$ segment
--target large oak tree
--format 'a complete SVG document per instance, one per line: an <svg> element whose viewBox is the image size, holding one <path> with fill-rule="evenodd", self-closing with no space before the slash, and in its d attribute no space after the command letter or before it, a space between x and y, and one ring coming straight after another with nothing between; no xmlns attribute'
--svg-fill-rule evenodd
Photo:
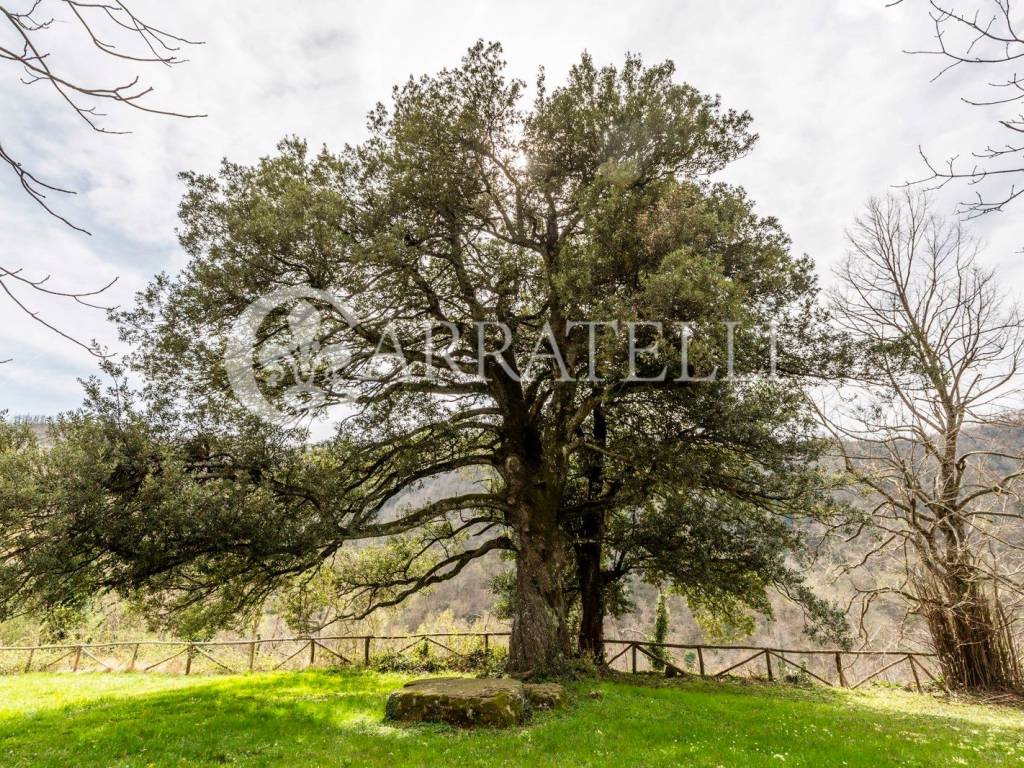
<svg viewBox="0 0 1024 768"><path fill-rule="evenodd" d="M558 671L574 651L566 614L576 596L584 609L578 649L599 654L607 590L633 574L683 587L691 599L765 607L764 590L777 585L812 603L787 557L800 548L799 518L827 511L800 377L822 372L833 351L816 347L813 277L808 259L794 258L777 221L757 215L741 189L708 180L754 145L749 118L674 80L671 63L648 67L629 56L622 67L597 67L584 55L561 87L548 91L542 77L528 109L523 82L506 77L498 46L479 43L457 68L409 81L369 115L369 139L336 155L290 139L253 167L225 162L218 176L187 174L180 239L191 260L180 277L160 277L119 320L144 383L144 413L93 390L94 415L67 423L58 461L95 468L96 483L63 490L63 515L38 510L9 567L37 574L28 583L60 600L66 574L92 574L90 583L174 593L182 606L215 596L234 606L263 597L282 581L340 559L355 613L392 604L498 550L515 558L510 669L519 673ZM246 415L232 393L229 369L253 367L258 399L297 415L343 415L335 439L307 448ZM247 328L254 349L237 348L238 322L260 298L297 292L298 300L274 302ZM25 552L30 538L64 566L44 573ZM431 490L455 475L468 481L454 493ZM345 545L356 539L378 544L353 555Z"/></svg>

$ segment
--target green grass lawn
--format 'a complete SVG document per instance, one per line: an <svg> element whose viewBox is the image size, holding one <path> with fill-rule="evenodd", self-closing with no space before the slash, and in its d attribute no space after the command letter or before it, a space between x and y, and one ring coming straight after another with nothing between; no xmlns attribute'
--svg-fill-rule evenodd
<svg viewBox="0 0 1024 768"><path fill-rule="evenodd" d="M114 674L34 674L0 678L0 766L246 766L519 766L898 766L1024 766L1024 712L943 702L928 697L887 690L855 692L732 683L687 683L661 688L610 682L575 684L575 702L568 711L538 715L528 727L505 731L459 731L440 726L393 726L382 722L385 696L408 678L400 674L307 672L221 677L178 677ZM597 687L605 694L594 700L586 694Z"/></svg>

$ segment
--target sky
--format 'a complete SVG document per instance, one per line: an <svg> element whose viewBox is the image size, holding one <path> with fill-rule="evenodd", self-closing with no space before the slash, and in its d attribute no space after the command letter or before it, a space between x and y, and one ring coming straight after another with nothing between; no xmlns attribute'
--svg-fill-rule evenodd
<svg viewBox="0 0 1024 768"><path fill-rule="evenodd" d="M925 175L918 146L937 159L979 148L994 138L995 110L966 107L960 97L977 95L977 78L965 71L931 82L939 66L935 58L903 53L932 46L926 1L910 0L888 9L884 0L786 0L619 2L313 2L282 4L265 0L175 1L137 0L129 5L146 22L202 43L182 52L190 61L179 66L133 65L92 55L71 23L56 23L48 32L54 61L108 81L138 75L153 88L151 105L207 116L185 120L111 108L104 124L127 135L94 134L42 85L24 86L16 66L0 61L0 143L42 179L78 190L76 197L52 201L61 213L93 233L88 237L51 218L22 192L13 174L0 167L0 265L38 279L48 274L55 289L84 290L118 279L101 301L126 307L156 273L180 271L185 261L175 233L181 170L214 172L223 157L248 164L274 151L277 141L292 134L335 149L365 137L365 115L378 100L387 102L392 84L457 63L466 49L478 38L502 42L510 73L531 82L542 65L550 86L559 82L583 50L599 64L620 63L626 52L639 53L648 61L674 60L678 79L722 98L724 106L751 111L760 140L753 152L724 171L719 178L745 187L761 213L775 215L793 239L793 250L813 257L823 284L845 252L844 232L868 198ZM13 414L54 414L81 404L79 378L97 373L96 359L40 326L7 301L0 301L0 359L13 358L0 366L0 409ZM1006 213L985 217L972 226L986 244L985 258L1013 287L1024 274L1019 223L1024 201ZM78 338L95 339L116 352L116 332L99 311L21 290L23 302ZM968 190L944 190L936 202L949 213ZM2 0L3 7L28 7L26 0Z"/></svg>

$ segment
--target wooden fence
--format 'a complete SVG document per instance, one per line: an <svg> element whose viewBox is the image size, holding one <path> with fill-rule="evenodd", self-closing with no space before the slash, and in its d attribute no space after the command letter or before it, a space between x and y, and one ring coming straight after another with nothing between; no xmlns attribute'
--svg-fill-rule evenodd
<svg viewBox="0 0 1024 768"><path fill-rule="evenodd" d="M506 632L490 633L442 633L405 635L313 636L201 641L169 640L120 641L26 646L0 646L0 674L54 670L156 671L187 674L216 671L227 672L293 670L320 666L369 665L374 654L403 654L425 644L436 655L465 657L477 649L487 650L495 643L508 636Z"/></svg>
<svg viewBox="0 0 1024 768"><path fill-rule="evenodd" d="M659 665L665 668L668 674L695 674L707 678L720 678L730 675L762 676L768 680L806 680L837 687L857 688L874 679L898 685L912 685L920 692L925 682L940 683L933 653L912 651L848 651L837 649L798 650L746 645L713 645L658 643L644 641L611 639L604 642L610 647L623 646L616 652L606 651L607 663L614 668L617 661L623 670L635 673L653 670ZM682 652L683 660L674 652Z"/></svg>
<svg viewBox="0 0 1024 768"><path fill-rule="evenodd" d="M467 658L475 652L489 651L507 643L508 632L442 633L395 635L317 636L201 641L149 640L0 647L0 674L37 671L103 671L193 673L291 670L342 665L367 666L380 654L406 654L424 648L434 656ZM669 675L698 675L709 679L730 676L762 677L768 680L807 680L830 686L857 688L874 679L921 689L926 681L939 683L933 654L913 651L796 650L758 646L657 643L639 640L606 639L606 661L612 669L640 674L661 668Z"/></svg>

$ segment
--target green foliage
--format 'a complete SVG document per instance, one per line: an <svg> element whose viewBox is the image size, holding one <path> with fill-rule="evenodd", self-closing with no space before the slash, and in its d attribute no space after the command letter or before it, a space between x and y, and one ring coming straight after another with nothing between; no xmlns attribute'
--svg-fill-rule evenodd
<svg viewBox="0 0 1024 768"><path fill-rule="evenodd" d="M77 630L82 628L88 617L88 605L81 604L70 606L54 606L44 614L42 621L41 639L46 642L60 643L67 640L77 634Z"/></svg>
<svg viewBox="0 0 1024 768"><path fill-rule="evenodd" d="M655 622L651 638L651 642L658 644L667 642L669 627L669 613L665 593L659 589L655 614ZM666 659L670 661L667 649L655 645L651 650L651 654L656 658L652 660L652 666L656 672L664 672Z"/></svg>
<svg viewBox="0 0 1024 768"><path fill-rule="evenodd" d="M753 633L756 627L755 617L750 612L748 600L738 598L728 592L715 595L686 593L688 604L694 617L707 639L714 643L723 642L731 642L743 639ZM771 604L766 600L757 605L767 616L771 615Z"/></svg>
<svg viewBox="0 0 1024 768"><path fill-rule="evenodd" d="M512 604L515 586L515 569L507 568L500 571L493 576L489 585L496 598L492 608L492 613L498 620L510 620L514 614Z"/></svg>
<svg viewBox="0 0 1024 768"><path fill-rule="evenodd" d="M282 476L307 471L296 456L266 455L275 449L266 432L207 439L206 445L171 441L159 425L128 411L117 418L100 410L89 414L72 414L52 424L47 451L22 457L33 469L31 478L22 480L0 512L4 517L0 537L6 557L0 564L0 613L37 605L40 612L80 610L96 596L99 583L114 587L146 611L154 626L168 627L192 637L205 636L261 603L282 577L320 563L318 557L297 568L291 553L321 535L295 507L283 502L277 486ZM217 466L201 457L229 450L238 463ZM254 572L252 557L260 559L260 570L273 579L242 578L240 574ZM272 467L281 475L261 472Z"/></svg>
<svg viewBox="0 0 1024 768"><path fill-rule="evenodd" d="M502 646L497 646L484 650L481 646L464 653L434 653L425 641L420 643L410 652L401 653L395 650L384 651L371 656L370 668L380 672L425 673L436 673L453 672L483 676L498 676L503 675L507 661L507 649Z"/></svg>
<svg viewBox="0 0 1024 768"><path fill-rule="evenodd" d="M330 563L326 563L307 574L295 577L275 591L270 606L274 613L282 618L291 631L301 635L311 635L329 622L336 613L335 606L344 598L336 572Z"/></svg>
<svg viewBox="0 0 1024 768"><path fill-rule="evenodd" d="M524 671L562 660L573 595L581 529L596 530L599 599L612 614L625 606L632 577L684 587L692 603L758 610L775 587L803 599L792 557L802 549L799 521L828 515L830 510L802 377L826 375L841 357L822 325L810 260L790 254L788 238L774 218L760 214L741 188L708 179L748 152L756 141L750 117L676 79L672 62L647 65L636 55L604 68L583 54L560 86L549 89L541 75L531 104L523 82L507 76L499 45L477 42L455 68L404 82L370 114L364 143L315 153L294 137L251 166L225 161L216 175L185 173L179 237L189 262L179 276L159 276L116 321L132 351L123 370L107 363L115 387L89 383L87 409L60 422L45 459L30 447L7 450L13 481L0 487L11 503L0 508L0 613L25 601L74 606L104 589L143 595L159 621L197 636L253 614L276 593L295 626L317 622L315 603L348 618L396 604L495 552L512 552L535 572L515 585L548 604L543 659L515 659ZM237 335L233 325L254 301L295 285L329 293L360 319L355 329L335 304L315 297L275 308L255 330L254 376L261 395L287 413L317 416L341 405L352 411L331 439L310 447L302 428L274 428L245 411L232 395L224 359ZM628 333L600 333L595 377L590 377L589 335L570 320L666 322L659 338L648 324L637 341L657 347L634 371L645 377L667 365L672 380L653 384L631 378ZM504 354L525 382L491 359L482 381L472 343L478 320L506 322L512 335ZM737 379L694 384L679 377L724 371L728 358L723 320L740 323L733 352ZM532 354L545 327L559 339L572 379ZM780 377L766 378L771 321L786 341L778 350ZM451 493L432 496L429 485L457 475L471 480ZM396 343L406 352L407 370L372 354ZM309 350L331 350L336 365L307 360ZM428 342L420 320L435 322L443 335ZM454 340L450 366L432 351ZM297 315L319 321L296 329ZM676 322L692 322L692 338ZM374 545L351 553L355 541Z"/></svg>
<svg viewBox="0 0 1024 768"><path fill-rule="evenodd" d="M413 654L417 662L428 663L431 655L429 643L425 637L417 646Z"/></svg>
<svg viewBox="0 0 1024 768"><path fill-rule="evenodd" d="M782 677L783 682L795 685L802 685L806 686L813 685L813 681L806 668L806 662L801 662L800 666L794 667L788 664L784 666Z"/></svg>

